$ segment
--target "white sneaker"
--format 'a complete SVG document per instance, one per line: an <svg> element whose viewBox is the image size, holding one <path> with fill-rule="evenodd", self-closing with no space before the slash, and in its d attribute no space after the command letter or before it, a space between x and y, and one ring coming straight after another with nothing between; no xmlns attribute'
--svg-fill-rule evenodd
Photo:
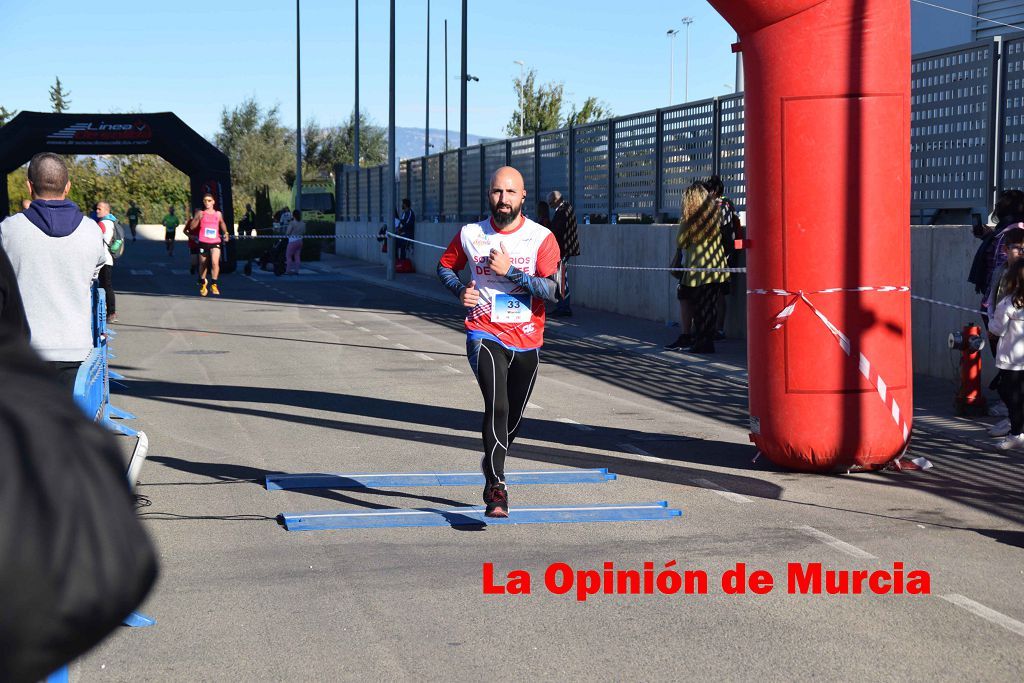
<svg viewBox="0 0 1024 683"><path fill-rule="evenodd" d="M996 448L1000 450L1013 450L1024 449L1024 434L1020 434L1016 435L1008 435L996 444Z"/></svg>
<svg viewBox="0 0 1024 683"><path fill-rule="evenodd" d="M988 433L990 436L997 437L1009 435L1010 425L1008 418L996 423L988 429Z"/></svg>

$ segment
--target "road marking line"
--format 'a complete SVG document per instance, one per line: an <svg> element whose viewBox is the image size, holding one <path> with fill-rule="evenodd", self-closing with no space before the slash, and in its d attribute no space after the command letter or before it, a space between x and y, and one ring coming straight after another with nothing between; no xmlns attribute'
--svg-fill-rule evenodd
<svg viewBox="0 0 1024 683"><path fill-rule="evenodd" d="M363 332L365 332L369 333L370 331L370 330L364 327L360 326L358 326L357 329Z"/></svg>
<svg viewBox="0 0 1024 683"><path fill-rule="evenodd" d="M566 424L571 425L582 431L594 431L594 429L588 425L584 425L574 420L567 418L557 418L556 421Z"/></svg>
<svg viewBox="0 0 1024 683"><path fill-rule="evenodd" d="M401 343L395 343L395 347L404 350L409 350L410 347L407 346Z"/></svg>
<svg viewBox="0 0 1024 683"><path fill-rule="evenodd" d="M327 311L326 309L319 308L317 309L319 312L326 313L327 313Z"/></svg>
<svg viewBox="0 0 1024 683"><path fill-rule="evenodd" d="M703 479L694 479L693 482L702 488L707 489L735 503L749 503L753 502L751 499L742 495L729 490L721 486L710 480L701 478Z"/></svg>
<svg viewBox="0 0 1024 683"><path fill-rule="evenodd" d="M329 316L335 319L340 319L340 316L336 315L337 314L330 313Z"/></svg>
<svg viewBox="0 0 1024 683"><path fill-rule="evenodd" d="M636 455L642 460L652 462L665 462L664 459L654 456L648 452L641 448L630 444L619 444L619 448Z"/></svg>
<svg viewBox="0 0 1024 683"><path fill-rule="evenodd" d="M797 530L828 545L837 550L853 557L861 559L877 559L875 556L859 548L812 527L804 525L796 527Z"/></svg>
<svg viewBox="0 0 1024 683"><path fill-rule="evenodd" d="M1024 623L959 594L949 594L937 596L975 615L1004 628L1020 636L1024 636Z"/></svg>
<svg viewBox="0 0 1024 683"><path fill-rule="evenodd" d="M532 408L538 410L543 410L543 407L539 406L539 405L532 402L528 402L527 406L529 407L527 408Z"/></svg>
<svg viewBox="0 0 1024 683"><path fill-rule="evenodd" d="M377 335L373 335L378 339L383 341L387 341L388 339L387 337L379 334L375 334Z"/></svg>
<svg viewBox="0 0 1024 683"><path fill-rule="evenodd" d="M457 374L462 374L462 371L450 366L444 365L444 369L450 372Z"/></svg>
<svg viewBox="0 0 1024 683"><path fill-rule="evenodd" d="M353 325L355 324L353 321L349 320L345 319L347 320L343 320L344 323L349 325Z"/></svg>
<svg viewBox="0 0 1024 683"><path fill-rule="evenodd" d="M429 361L433 361L434 359L430 356L424 353L417 353L417 356L425 360Z"/></svg>

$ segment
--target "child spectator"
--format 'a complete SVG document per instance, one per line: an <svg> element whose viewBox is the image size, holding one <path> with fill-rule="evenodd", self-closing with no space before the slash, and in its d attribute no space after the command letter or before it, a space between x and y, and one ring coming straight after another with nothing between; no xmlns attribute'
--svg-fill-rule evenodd
<svg viewBox="0 0 1024 683"><path fill-rule="evenodd" d="M985 310L994 311L999 301L1008 295L1009 291L1008 273L1010 266L1017 261L1024 252L1024 228L1018 227L1009 227L1004 232L997 256L1000 264L994 271L989 289L988 297L984 303ZM1010 430L1010 421L1007 417L994 425L987 431L992 436L1006 436ZM989 340L993 355L996 358L998 338L990 333ZM1000 371L992 384L997 388L999 386L1001 371Z"/></svg>
<svg viewBox="0 0 1024 683"><path fill-rule="evenodd" d="M1007 295L999 300L989 323L989 332L999 338L995 365L1000 369L999 393L1008 409L1009 416L1008 435L995 445L1001 450L1024 449L1024 260L1018 258L1009 266L1006 281Z"/></svg>

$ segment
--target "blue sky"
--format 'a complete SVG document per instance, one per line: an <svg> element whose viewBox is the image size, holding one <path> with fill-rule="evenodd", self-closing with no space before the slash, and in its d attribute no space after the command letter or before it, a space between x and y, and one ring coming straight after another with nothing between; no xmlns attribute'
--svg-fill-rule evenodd
<svg viewBox="0 0 1024 683"><path fill-rule="evenodd" d="M295 123L295 0L136 1L110 0L101 3L49 0L43 5L3 0L3 35L7 64L0 101L8 110L50 111L48 89L58 75L71 94L72 112L173 111L205 137L218 129L221 110L254 95L264 105L278 104L285 123ZM680 17L693 16L689 37L689 100L731 93L736 64L729 48L736 36L705 0L615 2L603 0L526 0L505 4L469 0L469 73L481 79L469 85L469 133L499 138L517 102L511 82L519 73L518 59L537 70L538 81L564 81L567 99L580 102L590 95L606 101L617 116L668 105L670 49L666 29L683 28ZM333 125L347 117L353 106L354 0L302 0L302 117ZM425 46L426 0L397 0L397 126L423 127L425 115ZM388 123L388 0L360 0L361 107L378 125ZM444 128L443 20L448 18L449 120L454 137L459 126L460 0L431 0L431 128ZM685 31L675 38L675 103L683 101Z"/></svg>

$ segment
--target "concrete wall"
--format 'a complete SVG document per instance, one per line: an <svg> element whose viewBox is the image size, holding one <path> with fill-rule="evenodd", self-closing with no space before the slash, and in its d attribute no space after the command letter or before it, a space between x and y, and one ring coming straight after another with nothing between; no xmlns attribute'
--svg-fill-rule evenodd
<svg viewBox="0 0 1024 683"><path fill-rule="evenodd" d="M911 230L912 266L912 289L914 294L955 304L975 308L980 298L966 279L979 242L972 236L970 226L913 226ZM657 321L678 321L678 305L675 295L675 280L663 271L609 270L578 267L571 271L573 302L583 306ZM667 267L671 259L676 231L675 225L580 225L582 255L574 262L581 265L607 265L653 267ZM980 322L979 315L915 301L912 306L912 329L915 372L953 380L958 376L958 356L947 349L946 336L969 322ZM734 292L730 295L727 333L732 337L745 337L745 275L734 275ZM373 263L386 264L376 240L343 238L337 242L337 254ZM446 246L462 225L453 223L419 223L417 227L417 240ZM434 274L441 250L417 245L412 258L418 273ZM381 223L337 222L337 234L376 234ZM991 377L993 364L987 350L983 363L986 384ZM677 332L666 330L666 340Z"/></svg>
<svg viewBox="0 0 1024 683"><path fill-rule="evenodd" d="M677 281L665 271L613 270L581 267L589 265L668 267L672 258L677 227L673 225L584 225L580 224L581 255L573 260L570 275L572 302L586 307L652 320L679 322L679 306L675 295ZM739 293L745 290L745 275L739 274L728 300L726 333L734 337L743 337L745 328L745 296ZM364 239L339 239L336 253L375 263L385 264L378 242ZM454 223L416 223L416 239L446 247L462 225ZM412 259L418 273L434 273L441 250L417 245ZM337 233L377 234L381 223L338 222ZM666 331L666 339L679 331Z"/></svg>
<svg viewBox="0 0 1024 683"><path fill-rule="evenodd" d="M974 255L980 243L972 234L970 226L913 226L911 230L912 270L911 286L913 295L920 296L976 309L981 299L967 279ZM962 329L965 323L972 322L982 325L980 314L915 301L912 305L912 329L915 372L952 380L959 378L959 352L949 351L947 344L948 333ZM987 348L983 355L983 374L985 387L994 373L994 362Z"/></svg>

